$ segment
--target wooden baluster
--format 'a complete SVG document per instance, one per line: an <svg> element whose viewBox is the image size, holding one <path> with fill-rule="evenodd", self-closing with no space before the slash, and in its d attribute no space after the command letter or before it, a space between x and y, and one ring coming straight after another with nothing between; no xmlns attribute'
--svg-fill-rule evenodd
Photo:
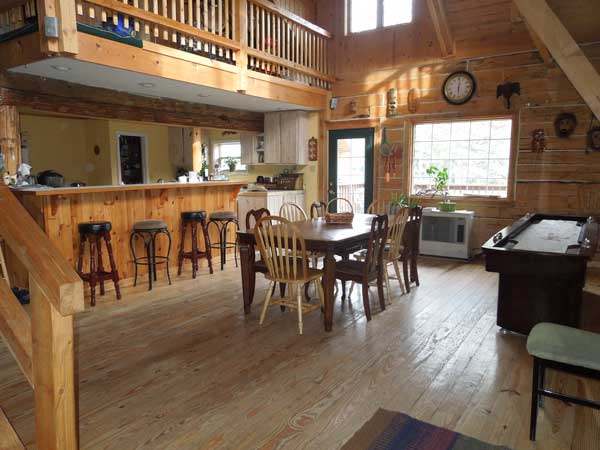
<svg viewBox="0 0 600 450"><path fill-rule="evenodd" d="M253 49L257 48L256 47L255 40L255 29L256 25L255 20L255 6L252 2L248 2L249 12L248 17L249 17L248 21L249 31L249 39L248 46ZM254 57L250 57L249 61L251 69L254 69L256 60Z"/></svg>
<svg viewBox="0 0 600 450"><path fill-rule="evenodd" d="M140 30L140 25L138 20L134 19L134 30L137 32L141 31ZM139 8L139 0L133 0L133 5L135 8Z"/></svg>
<svg viewBox="0 0 600 450"><path fill-rule="evenodd" d="M153 0L153 12L154 14L158 14L158 0ZM153 35L156 40L159 36L159 33L158 26L155 25L153 29Z"/></svg>
<svg viewBox="0 0 600 450"><path fill-rule="evenodd" d="M232 37L230 34L230 15L229 0L224 0L224 28L225 26L224 35L225 37L231 39ZM225 57L228 59L232 59L232 54L231 50L225 49Z"/></svg>
<svg viewBox="0 0 600 450"><path fill-rule="evenodd" d="M211 14L211 33L216 34L216 12L215 1L218 1L216 0L210 0Z"/></svg>
<svg viewBox="0 0 600 450"><path fill-rule="evenodd" d="M224 26L223 21L223 0L218 0L218 20L217 35L222 36L223 34L223 30ZM224 49L220 46L218 49L218 56L223 56Z"/></svg>
<svg viewBox="0 0 600 450"><path fill-rule="evenodd" d="M176 21L177 19L177 6L176 4L177 0L170 0L171 8L170 17L171 19ZM171 40L173 43L177 43L177 35L175 31L171 31Z"/></svg>
<svg viewBox="0 0 600 450"><path fill-rule="evenodd" d="M125 28L129 28L130 26L129 20L129 16L125 14L124 15L124 19L123 24ZM127 4L128 4L128 0L122 0L122 3ZM115 15L117 14L116 12Z"/></svg>
<svg viewBox="0 0 600 450"><path fill-rule="evenodd" d="M163 17L168 18L168 5L167 0L162 0L162 13ZM165 28L163 31L163 39L166 41L170 40L169 39L169 34L167 30Z"/></svg>
<svg viewBox="0 0 600 450"><path fill-rule="evenodd" d="M185 10L185 0L179 0L179 9L178 13L179 15L178 20L179 22L184 24L186 23ZM186 38L182 33L178 33L180 34L179 39L179 45L184 47L186 44Z"/></svg>
<svg viewBox="0 0 600 450"><path fill-rule="evenodd" d="M201 29L201 20L202 22L201 15L201 8L200 4L201 0L195 0L195 24L194 26L199 29ZM202 42L199 40L197 40L196 45L194 51L198 51L202 50Z"/></svg>
<svg viewBox="0 0 600 450"><path fill-rule="evenodd" d="M261 30L259 44L259 50L264 51L265 51L265 10L262 8L260 8L260 28ZM260 63L260 69L264 71L264 64L261 60Z"/></svg>

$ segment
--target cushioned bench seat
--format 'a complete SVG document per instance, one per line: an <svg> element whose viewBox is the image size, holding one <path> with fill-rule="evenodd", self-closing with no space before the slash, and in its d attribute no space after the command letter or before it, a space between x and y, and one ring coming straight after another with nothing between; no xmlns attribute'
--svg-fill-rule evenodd
<svg viewBox="0 0 600 450"><path fill-rule="evenodd" d="M527 349L530 354L538 358L590 369L600 371L600 334L593 333L582 330L569 327L550 323L539 323L532 330L527 341Z"/></svg>

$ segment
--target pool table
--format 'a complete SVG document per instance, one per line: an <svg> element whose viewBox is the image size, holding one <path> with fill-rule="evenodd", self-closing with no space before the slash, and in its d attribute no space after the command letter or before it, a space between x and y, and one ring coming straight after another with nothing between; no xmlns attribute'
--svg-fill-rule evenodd
<svg viewBox="0 0 600 450"><path fill-rule="evenodd" d="M482 246L487 271L499 273L497 324L504 329L527 335L535 324L542 322L551 322L576 327L580 325L582 294L588 260L594 255L597 245L598 225L591 218L583 217L540 214L528 214L497 233Z"/></svg>

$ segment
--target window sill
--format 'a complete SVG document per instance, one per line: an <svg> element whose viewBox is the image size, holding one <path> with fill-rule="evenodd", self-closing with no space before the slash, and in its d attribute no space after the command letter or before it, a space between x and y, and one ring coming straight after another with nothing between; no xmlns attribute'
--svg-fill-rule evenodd
<svg viewBox="0 0 600 450"><path fill-rule="evenodd" d="M486 196L469 196L467 197L448 197L449 200L460 205L464 203L471 205L477 205L510 206L515 206L515 200L508 198L502 198ZM437 197L433 198L429 197L421 197L411 196L411 200L415 201L425 206L433 206L443 201L442 197Z"/></svg>

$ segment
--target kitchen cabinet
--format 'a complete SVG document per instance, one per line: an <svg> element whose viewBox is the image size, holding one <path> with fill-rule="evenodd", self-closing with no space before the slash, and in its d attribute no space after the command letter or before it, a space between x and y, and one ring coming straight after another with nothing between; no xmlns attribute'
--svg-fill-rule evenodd
<svg viewBox="0 0 600 450"><path fill-rule="evenodd" d="M245 229L245 220L247 212L252 209L256 209L265 208L269 210L272 215L278 215L281 207L284 203L291 202L296 203L306 210L305 199L305 193L300 189L295 191L274 191L252 192L244 191L240 192L237 198L237 204L238 218L241 229Z"/></svg>
<svg viewBox="0 0 600 450"><path fill-rule="evenodd" d="M307 164L308 140L308 114L303 111L283 111L285 112L265 113L265 163L270 164L303 165Z"/></svg>
<svg viewBox="0 0 600 450"><path fill-rule="evenodd" d="M264 161L259 160L259 150L264 152L264 134L240 133L240 135L241 159L241 163L247 165L253 165L262 164Z"/></svg>

